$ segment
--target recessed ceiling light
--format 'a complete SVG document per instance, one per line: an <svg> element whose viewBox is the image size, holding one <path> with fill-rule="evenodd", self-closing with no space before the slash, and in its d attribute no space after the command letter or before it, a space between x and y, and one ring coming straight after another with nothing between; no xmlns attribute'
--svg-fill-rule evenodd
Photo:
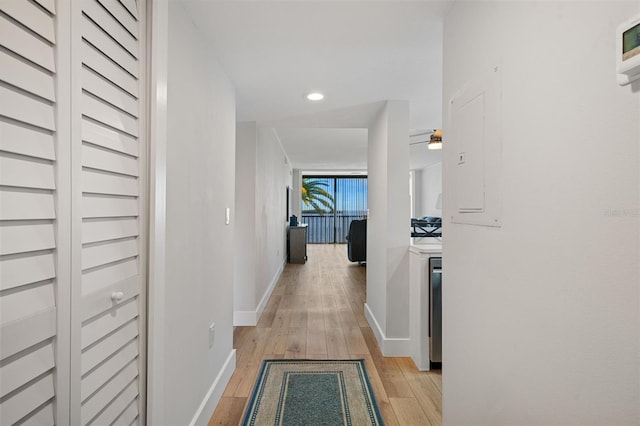
<svg viewBox="0 0 640 426"><path fill-rule="evenodd" d="M319 101L323 99L324 99L324 95L321 93L317 92L313 92L306 95L306 98L311 101Z"/></svg>

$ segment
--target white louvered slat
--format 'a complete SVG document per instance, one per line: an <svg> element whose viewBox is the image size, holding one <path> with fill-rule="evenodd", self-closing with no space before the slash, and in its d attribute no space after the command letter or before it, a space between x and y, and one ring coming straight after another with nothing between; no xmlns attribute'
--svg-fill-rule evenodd
<svg viewBox="0 0 640 426"><path fill-rule="evenodd" d="M137 0L119 0L122 5L126 8L133 17L137 20L139 19Z"/></svg>
<svg viewBox="0 0 640 426"><path fill-rule="evenodd" d="M55 242L54 227L53 223L27 223L23 222L18 224L6 223L0 223L0 255L21 253L51 249L55 248Z"/></svg>
<svg viewBox="0 0 640 426"><path fill-rule="evenodd" d="M29 414L37 407L49 400L54 396L54 386L52 374L49 374L2 402L0 409L0 424L5 425L12 425Z"/></svg>
<svg viewBox="0 0 640 426"><path fill-rule="evenodd" d="M81 340L83 349L101 339L105 336L139 315L137 300L133 300L120 305L83 325L81 332Z"/></svg>
<svg viewBox="0 0 640 426"><path fill-rule="evenodd" d="M54 336L56 332L56 309L52 308L47 310L15 322L4 324L0 327L0 360L2 360Z"/></svg>
<svg viewBox="0 0 640 426"><path fill-rule="evenodd" d="M84 272L83 275L82 294L84 295L93 293L116 282L138 275L139 271L139 264L137 258L132 258L124 261L107 265L106 266L89 271Z"/></svg>
<svg viewBox="0 0 640 426"><path fill-rule="evenodd" d="M138 218L117 218L106 220L84 220L82 227L83 244L92 243L109 240L119 239L137 236L139 233L138 224Z"/></svg>
<svg viewBox="0 0 640 426"><path fill-rule="evenodd" d="M113 130L83 118L82 129L82 135L83 141L89 142L94 145L102 146L111 150L124 153L134 157L138 157L138 143L135 138L129 135Z"/></svg>
<svg viewBox="0 0 640 426"><path fill-rule="evenodd" d="M44 284L33 287L29 287L20 291L16 291L0 297L0 322L4 325L55 307L54 291L53 284L49 282Z"/></svg>
<svg viewBox="0 0 640 426"><path fill-rule="evenodd" d="M118 395L111 405L94 420L93 424L98 425L106 424L114 426L120 424L117 420L120 416L125 422L132 415L127 411L132 408L137 416L137 406L135 403L138 393L138 388L137 381L133 381L120 395ZM131 408L132 401L134 406ZM130 424L130 420L127 424L127 426Z"/></svg>
<svg viewBox="0 0 640 426"><path fill-rule="evenodd" d="M114 217L125 217L138 216L139 208L139 201L135 198L119 198L103 196L93 196L87 195L83 197L83 215L85 218Z"/></svg>
<svg viewBox="0 0 640 426"><path fill-rule="evenodd" d="M56 296L56 250L55 231L56 205L55 133L56 129L56 26L53 2L42 0L42 7L30 0L0 0L0 106L0 291L0 404L0 424L51 425L55 423L54 405L55 401L54 380L56 369L53 345L57 321Z"/></svg>
<svg viewBox="0 0 640 426"><path fill-rule="evenodd" d="M23 90L51 101L55 101L54 80L52 76L27 62L23 61L12 55L0 50L0 79Z"/></svg>
<svg viewBox="0 0 640 426"><path fill-rule="evenodd" d="M139 405L145 370L141 370L144 308L144 251L145 225L140 197L144 186L141 156L145 153L143 111L141 103L145 87L144 6L134 1L101 0L61 1L60 17L56 10L57 0L0 0L0 362L0 424L42 425L92 423L99 425L127 423L140 420ZM112 291L124 291L125 297L116 307L110 299ZM61 395L55 395L55 380L60 380Z"/></svg>
<svg viewBox="0 0 640 426"><path fill-rule="evenodd" d="M53 407L53 403L48 403L32 415L19 426L55 426L55 420Z"/></svg>
<svg viewBox="0 0 640 426"><path fill-rule="evenodd" d="M138 117L138 103L137 99L89 69L84 67L82 75L82 79L83 89L106 102L122 110L135 117Z"/></svg>
<svg viewBox="0 0 640 426"><path fill-rule="evenodd" d="M138 23L118 0L98 0L99 3L108 10L111 15L113 15L118 22L127 29L128 32L133 35L136 39L139 38L139 32Z"/></svg>
<svg viewBox="0 0 640 426"><path fill-rule="evenodd" d="M144 93L143 81L138 79L144 68L140 61L145 55L140 23L118 0L91 0L83 4L81 61L83 66L78 68L82 90L78 112L82 115L82 141L79 158L82 168L77 170L75 177L81 184L81 207L82 227L80 231L82 243L81 258L82 277L77 317L80 324L80 362L82 371L80 424L111 425L125 413L132 421L139 416L137 403L132 418L129 412L130 404L139 400L141 351L140 336L144 311L143 270L140 266L144 261L144 235L141 203L142 157L145 144L138 140L144 133L140 95ZM114 292L123 292L123 298L117 302L110 300ZM138 12L136 2L128 5Z"/></svg>
<svg viewBox="0 0 640 426"><path fill-rule="evenodd" d="M115 354L101 365L82 378L82 391L81 398L83 402L96 391L100 387L107 382L110 378L114 376L128 364L138 356L138 348L137 341L135 340L128 343Z"/></svg>
<svg viewBox="0 0 640 426"><path fill-rule="evenodd" d="M124 28L95 0L91 1L87 1L83 3L83 12L99 27L110 35L121 46L135 58L138 58L138 41Z"/></svg>
<svg viewBox="0 0 640 426"><path fill-rule="evenodd" d="M4 0L0 2L0 9L5 13L24 25L50 42L55 44L55 39L54 22L51 16L29 1Z"/></svg>
<svg viewBox="0 0 640 426"><path fill-rule="evenodd" d="M83 248L82 253L82 268L87 269L128 258L131 257L137 256L139 252L137 239L133 238L132 239L116 240L113 242L102 243L98 245L90 246Z"/></svg>
<svg viewBox="0 0 640 426"><path fill-rule="evenodd" d="M123 154L103 149L85 144L82 148L82 162L83 166L99 170L123 174L131 176L139 176L139 163L137 159Z"/></svg>
<svg viewBox="0 0 640 426"><path fill-rule="evenodd" d="M133 321L128 323L117 332L109 336L95 345L86 350L82 355L81 362L81 374L84 375L100 363L117 351L121 347L138 336L138 331L136 322Z"/></svg>
<svg viewBox="0 0 640 426"><path fill-rule="evenodd" d="M86 17L82 21L82 30L83 38L86 40L103 54L135 77L139 77L138 63L134 57L127 52L124 48L119 45Z"/></svg>
<svg viewBox="0 0 640 426"><path fill-rule="evenodd" d="M55 1L56 0L34 0L49 12L54 15L56 14Z"/></svg>
<svg viewBox="0 0 640 426"><path fill-rule="evenodd" d="M13 52L50 71L55 72L55 67L54 50L50 45L34 36L27 31L17 26L2 16L0 16L0 44Z"/></svg>
<svg viewBox="0 0 640 426"><path fill-rule="evenodd" d="M18 156L14 154L4 154L0 152L0 185L40 189L55 189L55 180L53 164L49 161L37 160L28 157Z"/></svg>
<svg viewBox="0 0 640 426"><path fill-rule="evenodd" d="M88 193L101 194L118 195L137 196L139 193L139 181L134 177L85 169L82 174L83 192Z"/></svg>
<svg viewBox="0 0 640 426"><path fill-rule="evenodd" d="M122 391L138 376L138 369L135 361L128 365L109 382L88 400L82 406L81 413L82 424L86 425L96 416L103 407L108 406L115 398Z"/></svg>
<svg viewBox="0 0 640 426"><path fill-rule="evenodd" d="M50 342L45 345L40 347L17 359L1 367L0 368L0 398L1 398L39 376L54 367L54 357L52 343Z"/></svg>
<svg viewBox="0 0 640 426"><path fill-rule="evenodd" d="M25 96L12 89L0 86L0 99L4 100L0 104L0 115L7 117L48 130L55 131L54 109L51 105L41 100Z"/></svg>
<svg viewBox="0 0 640 426"><path fill-rule="evenodd" d="M47 280L55 277L55 261L54 256L50 251L42 254L22 256L8 256L0 260L0 289L5 290L36 282Z"/></svg>
<svg viewBox="0 0 640 426"><path fill-rule="evenodd" d="M0 150L50 160L55 160L54 142L53 137L50 132L38 130L13 123L6 122L0 119Z"/></svg>
<svg viewBox="0 0 640 426"><path fill-rule="evenodd" d="M85 41L82 45L82 60L85 65L93 70L137 99L139 94L138 80L119 66L105 56L92 46Z"/></svg>
<svg viewBox="0 0 640 426"><path fill-rule="evenodd" d="M139 288L138 277L132 277L120 282L113 283L109 286L93 293L89 293L83 296L82 303L83 308L82 317L83 321L91 317L96 315L96 313L105 311L114 306L114 302L111 299L111 295L115 292L123 292L123 297L121 303L123 303L134 297L137 297L140 293Z"/></svg>
<svg viewBox="0 0 640 426"><path fill-rule="evenodd" d="M83 114L92 119L133 136L138 136L139 130L137 120L128 114L118 110L107 104L83 92L82 100L83 108Z"/></svg>
<svg viewBox="0 0 640 426"><path fill-rule="evenodd" d="M54 199L52 193L22 191L5 188L0 188L0 220L24 220L47 219L55 219Z"/></svg>
<svg viewBox="0 0 640 426"><path fill-rule="evenodd" d="M140 418L139 416L137 417L131 422L129 426L140 426Z"/></svg>
<svg viewBox="0 0 640 426"><path fill-rule="evenodd" d="M131 426L139 424L139 402L137 397L126 409L121 415L113 424L113 426Z"/></svg>

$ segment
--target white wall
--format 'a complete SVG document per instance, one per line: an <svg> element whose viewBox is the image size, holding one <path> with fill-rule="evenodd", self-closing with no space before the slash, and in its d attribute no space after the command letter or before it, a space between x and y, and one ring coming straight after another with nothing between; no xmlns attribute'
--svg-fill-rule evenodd
<svg viewBox="0 0 640 426"><path fill-rule="evenodd" d="M423 191L421 199L422 201L422 211L424 212L424 216L429 216L442 217L442 208L437 206L439 196L441 196L442 190L442 163L439 163L422 170L423 182Z"/></svg>
<svg viewBox="0 0 640 426"><path fill-rule="evenodd" d="M368 201L369 213L367 231L367 300L365 311L384 354L388 356L399 355L408 356L409 318L409 260L408 249L410 238L409 227L410 221L408 133L408 101L388 101L375 121L369 129L368 156Z"/></svg>
<svg viewBox="0 0 640 426"><path fill-rule="evenodd" d="M614 27L640 11L638 1L534 2L457 1L444 21L444 135L448 126L448 100L465 83L497 64L502 67L502 153L501 188L503 225L501 229L445 223L443 309L443 424L518 424L527 425L640 424L639 220L639 197L640 95L616 84ZM456 152L444 139L445 218L450 216L455 189L451 184Z"/></svg>
<svg viewBox="0 0 640 426"><path fill-rule="evenodd" d="M369 211L367 225L367 295L366 306L377 323L371 325L373 331L380 329L380 333L386 333L387 304L386 279L387 272L386 251L387 244L386 237L386 226L388 213L387 192L387 132L388 124L386 106L372 125L368 128L368 144L367 155L368 177L368 207ZM377 336L380 344L381 336Z"/></svg>
<svg viewBox="0 0 640 426"><path fill-rule="evenodd" d="M285 219L286 213L286 188L292 186L292 169L277 137L271 128L261 128L254 122L244 122L237 125L236 168L236 242L234 262L235 275L234 280L234 325L250 326L256 324L283 269L286 261L286 232L288 223Z"/></svg>
<svg viewBox="0 0 640 426"><path fill-rule="evenodd" d="M150 373L151 421L156 425L206 424L234 366L235 356L232 347L232 329L233 225L225 226L225 207L234 207L235 121L235 99L233 87L217 62L210 55L210 50L185 14L180 3L170 2L168 8L168 60L166 142L166 254L164 259L154 259L154 270L151 275L162 279L150 283L153 295L150 308L152 357L154 359ZM209 349L208 326L215 322L215 344ZM153 234L162 235L162 222ZM156 161L163 161L164 153L157 153ZM159 27L159 40L167 28ZM161 93L165 86L160 84L156 89ZM163 279L165 283L162 289L154 289L161 284ZM163 193L158 192L155 196L162 200ZM157 7L168 7L160 1Z"/></svg>
<svg viewBox="0 0 640 426"><path fill-rule="evenodd" d="M286 236L288 221L286 221L286 188L292 186L292 169L279 140L271 128L258 128L258 135L256 181L256 234L255 243L257 248L256 295L255 303L260 312L268 300L268 296L275 285L286 261Z"/></svg>
<svg viewBox="0 0 640 426"><path fill-rule="evenodd" d="M297 216L300 222L302 215L302 202L301 198L302 190L302 171L299 169L292 169L292 193L293 197L292 202L292 214Z"/></svg>
<svg viewBox="0 0 640 426"><path fill-rule="evenodd" d="M256 325L256 256L256 180L257 158L257 127L255 122L242 122L237 124L236 139L236 171L235 204L235 234L236 232L234 255L234 325Z"/></svg>
<svg viewBox="0 0 640 426"><path fill-rule="evenodd" d="M438 163L424 168L416 172L416 176L420 176L420 181L416 188L419 193L415 199L420 202L416 204L416 213L414 217L432 216L437 217L442 217L442 209L436 208L438 197L442 192L442 163Z"/></svg>

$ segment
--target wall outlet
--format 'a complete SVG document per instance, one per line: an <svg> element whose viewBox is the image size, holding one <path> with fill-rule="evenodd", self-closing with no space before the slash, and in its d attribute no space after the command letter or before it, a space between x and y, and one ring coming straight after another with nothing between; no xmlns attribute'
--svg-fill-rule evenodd
<svg viewBox="0 0 640 426"><path fill-rule="evenodd" d="M215 323L212 323L209 327L209 348L212 348L214 344L215 336Z"/></svg>

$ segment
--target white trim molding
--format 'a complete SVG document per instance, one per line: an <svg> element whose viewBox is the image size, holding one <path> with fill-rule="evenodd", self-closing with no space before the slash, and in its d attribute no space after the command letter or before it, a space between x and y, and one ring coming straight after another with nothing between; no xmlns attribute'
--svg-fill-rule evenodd
<svg viewBox="0 0 640 426"><path fill-rule="evenodd" d="M150 74L149 99L149 215L148 278L147 391L147 424L162 424L167 407L162 404L165 398L165 386L164 373L166 366L165 352L166 280L166 220L167 112L168 32L168 1L151 1L148 9L149 23L147 27L149 47L147 51Z"/></svg>
<svg viewBox="0 0 640 426"><path fill-rule="evenodd" d="M189 424L189 426L206 426L208 423L212 414L221 398L224 391L236 367L236 351L234 348L227 358L219 373L214 380L212 384Z"/></svg>
<svg viewBox="0 0 640 426"><path fill-rule="evenodd" d="M270 297L278 282L286 264L286 260L285 258L277 270L261 300L255 311L234 311L233 316L233 326L256 326L266 306Z"/></svg>
<svg viewBox="0 0 640 426"><path fill-rule="evenodd" d="M410 338L390 338L386 337L384 332L380 326L369 306L365 303L364 310L365 316L374 334L382 353L386 357L407 357L411 356L411 343Z"/></svg>

